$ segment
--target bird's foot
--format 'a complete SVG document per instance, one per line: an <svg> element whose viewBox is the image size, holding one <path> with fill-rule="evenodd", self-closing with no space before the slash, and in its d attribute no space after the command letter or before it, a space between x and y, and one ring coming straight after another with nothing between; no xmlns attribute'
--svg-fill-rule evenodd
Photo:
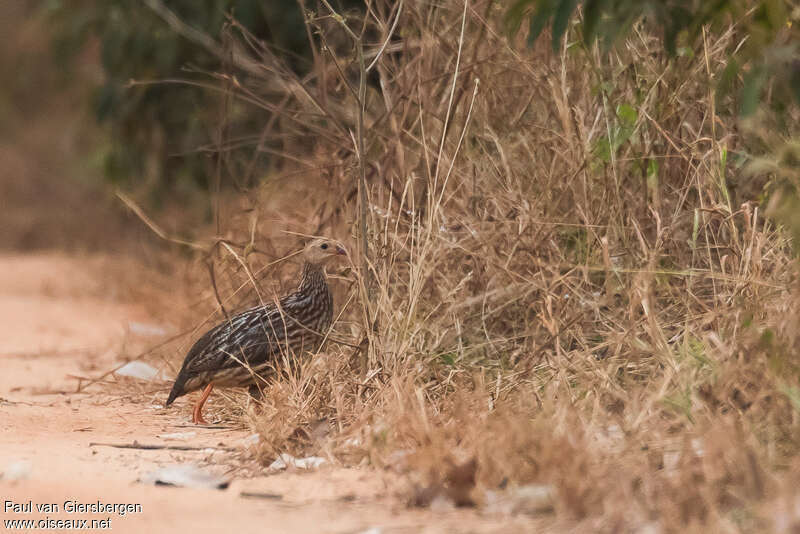
<svg viewBox="0 0 800 534"><path fill-rule="evenodd" d="M213 384L209 383L205 388L203 392L201 397L195 405L193 411L192 422L195 424L201 424L206 425L208 424L202 416L202 409L204 404L208 398L213 388Z"/></svg>
<svg viewBox="0 0 800 534"><path fill-rule="evenodd" d="M193 411L192 418L192 423L194 424L198 424L207 425L208 423L203 417L200 409L196 409L199 407L195 407Z"/></svg>

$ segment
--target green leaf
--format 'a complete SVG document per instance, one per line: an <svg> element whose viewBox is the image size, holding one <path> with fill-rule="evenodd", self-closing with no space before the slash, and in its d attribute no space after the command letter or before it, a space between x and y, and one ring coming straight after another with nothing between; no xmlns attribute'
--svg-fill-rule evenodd
<svg viewBox="0 0 800 534"><path fill-rule="evenodd" d="M448 365L454 365L456 361L456 357L454 353L444 353L446 354L441 354L439 357L442 363Z"/></svg>
<svg viewBox="0 0 800 534"><path fill-rule="evenodd" d="M796 411L800 412L800 388L786 384L780 385L780 390L789 400L792 406Z"/></svg>
<svg viewBox="0 0 800 534"><path fill-rule="evenodd" d="M568 27L570 17L575 10L577 4L577 0L562 0L556 9L552 26L552 43L553 49L557 51L559 49L562 38L566 32Z"/></svg>
<svg viewBox="0 0 800 534"><path fill-rule="evenodd" d="M668 54L673 57L677 55L677 38L681 31L687 28L692 18L692 14L684 8L676 6L669 10L668 15L664 29L664 42L665 48Z"/></svg>
<svg viewBox="0 0 800 534"><path fill-rule="evenodd" d="M583 6L584 21L583 22L583 38L585 43L591 43L594 39L596 35L602 13L601 9L602 5L602 0L585 0Z"/></svg>
<svg viewBox="0 0 800 534"><path fill-rule="evenodd" d="M601 48L605 54L613 48L619 37L625 35L629 32L631 27L640 17L641 13L641 9L632 9L623 16L615 12L609 8L605 8L605 10L601 9L601 13L596 38L601 41Z"/></svg>
<svg viewBox="0 0 800 534"><path fill-rule="evenodd" d="M538 0L538 6L535 14L531 17L529 31L528 44L530 47L540 35L552 16L555 6L555 0Z"/></svg>
<svg viewBox="0 0 800 534"><path fill-rule="evenodd" d="M648 180L653 179L657 179L659 171L659 165L657 159L649 159L647 166L647 174Z"/></svg>
<svg viewBox="0 0 800 534"><path fill-rule="evenodd" d="M745 76L742 89L741 114L747 116L753 113L757 108L762 90L767 80L767 68L762 64L757 64L752 67L750 71Z"/></svg>
<svg viewBox="0 0 800 534"><path fill-rule="evenodd" d="M740 71L740 64L735 58L731 58L720 75L717 83L716 92L717 99L720 99L727 95L731 94L736 80Z"/></svg>
<svg viewBox="0 0 800 534"><path fill-rule="evenodd" d="M628 104L622 104L617 107L616 113L619 118L622 125L628 127L633 127L638 119L638 113L633 107Z"/></svg>
<svg viewBox="0 0 800 534"><path fill-rule="evenodd" d="M787 22L787 16L785 2L782 0L762 0L762 5L764 10L765 18L768 22L770 31L773 32L778 31Z"/></svg>
<svg viewBox="0 0 800 534"><path fill-rule="evenodd" d="M793 94L798 104L800 105L800 59L796 59L792 61L790 67L791 71L790 78L790 86Z"/></svg>
<svg viewBox="0 0 800 534"><path fill-rule="evenodd" d="M647 163L646 176L646 182L649 193L654 197L656 196L659 188L659 165L657 159L649 159Z"/></svg>
<svg viewBox="0 0 800 534"><path fill-rule="evenodd" d="M598 159L605 163L609 163L611 160L611 144L609 141L608 137L604 136L597 140L593 149L593 152Z"/></svg>
<svg viewBox="0 0 800 534"><path fill-rule="evenodd" d="M506 30L509 36L515 36L519 30L524 16L535 0L518 0L513 3L506 14L505 19Z"/></svg>

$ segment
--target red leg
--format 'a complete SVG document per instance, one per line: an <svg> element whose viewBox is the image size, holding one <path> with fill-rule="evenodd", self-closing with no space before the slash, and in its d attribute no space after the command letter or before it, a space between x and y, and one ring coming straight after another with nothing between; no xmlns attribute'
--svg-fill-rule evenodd
<svg viewBox="0 0 800 534"><path fill-rule="evenodd" d="M213 388L213 384L209 383L205 388L201 397L195 405L193 411L192 423L196 424L208 424L204 419L201 412L204 404L210 395Z"/></svg>

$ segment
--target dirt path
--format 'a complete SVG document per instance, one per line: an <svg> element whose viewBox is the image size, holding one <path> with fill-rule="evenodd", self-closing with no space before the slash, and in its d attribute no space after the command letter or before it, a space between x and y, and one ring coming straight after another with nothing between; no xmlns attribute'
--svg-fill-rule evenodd
<svg viewBox="0 0 800 534"><path fill-rule="evenodd" d="M525 525L505 523L470 510L424 511L407 509L388 487L384 474L369 470L324 466L312 472L285 472L268 476L246 477L241 470L228 473L234 480L226 490L163 487L136 481L164 466L194 464L218 476L247 460L247 431L239 430L187 427L187 409L164 410L160 405L165 391L154 391L150 402L147 395L125 396L109 387L93 387L76 394L77 376L97 376L117 364L118 344L137 342L131 339L132 325L146 325L149 317L144 309L99 286L103 261L57 255L0 256L0 358L0 465L0 520L109 519L112 530L126 532L173 532L177 526L199 532L383 532L507 532L525 530ZM68 513L64 508L65 501L93 502L141 504L141 511L122 516L117 513ZM190 451L121 449L88 445L93 442L134 443L199 446L206 450ZM14 512L6 502L33 504L32 513ZM57 503L60 512L37 511L36 504ZM272 498L245 498L241 492L271 494ZM170 434L196 432L187 439L169 440ZM220 451L221 445L234 451Z"/></svg>

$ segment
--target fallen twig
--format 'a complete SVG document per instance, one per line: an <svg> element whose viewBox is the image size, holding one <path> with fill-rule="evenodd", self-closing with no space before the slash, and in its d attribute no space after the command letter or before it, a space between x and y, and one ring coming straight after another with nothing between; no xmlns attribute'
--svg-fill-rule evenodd
<svg viewBox="0 0 800 534"><path fill-rule="evenodd" d="M22 358L31 358L61 356L77 355L86 353L90 353L96 350L96 349L89 347L87 348L82 348L59 350L27 351L15 351L0 353L0 358L13 358L17 357Z"/></svg>
<svg viewBox="0 0 800 534"><path fill-rule="evenodd" d="M235 430L241 430L244 428L240 426L227 425L213 424L204 425L192 423L187 423L185 424L181 424L171 425L177 428L182 428L205 429Z"/></svg>
<svg viewBox="0 0 800 534"><path fill-rule="evenodd" d="M231 447L209 446L168 445L150 444L141 444L134 440L132 443L114 443L92 442L89 443L89 447L101 446L108 447L129 449L150 450L169 450L192 451L202 451L208 449L212 449L221 450L227 452L233 452L238 449Z"/></svg>
<svg viewBox="0 0 800 534"><path fill-rule="evenodd" d="M283 496L280 494L271 493L263 492L254 492L243 491L238 495L244 498L252 498L272 500L282 500Z"/></svg>

